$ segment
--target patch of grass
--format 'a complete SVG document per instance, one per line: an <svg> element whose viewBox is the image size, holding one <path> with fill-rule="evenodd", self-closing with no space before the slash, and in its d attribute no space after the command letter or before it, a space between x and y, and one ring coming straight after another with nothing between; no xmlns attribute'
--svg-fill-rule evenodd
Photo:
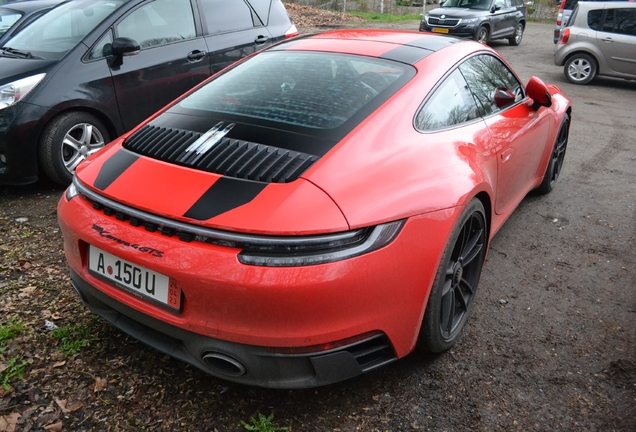
<svg viewBox="0 0 636 432"><path fill-rule="evenodd" d="M363 18L367 20L379 22L386 22L407 21L411 21L415 20L420 21L422 18L422 16L418 14L406 15L400 15L384 14L369 12L348 12L349 14Z"/></svg>
<svg viewBox="0 0 636 432"><path fill-rule="evenodd" d="M10 391L11 387L9 383L16 378L20 380L24 379L24 373L27 363L26 361L19 362L19 358L15 357L6 362L6 367L0 374L0 380L5 391Z"/></svg>
<svg viewBox="0 0 636 432"><path fill-rule="evenodd" d="M272 432L287 431L290 429L286 427L278 427L273 424L273 414L267 417L259 413L258 416L258 420L252 417L250 420L251 424L241 421L241 425L248 431L261 432Z"/></svg>
<svg viewBox="0 0 636 432"><path fill-rule="evenodd" d="M58 350L65 353L67 356L74 355L80 352L81 350L89 345L90 341L94 340L91 334L92 332L90 326L75 325L77 326L67 326L56 329L53 333L53 337L57 339L62 343Z"/></svg>
<svg viewBox="0 0 636 432"><path fill-rule="evenodd" d="M12 339L26 329L22 321L19 321L15 316L10 318L6 324L0 324L0 347L4 346L10 339Z"/></svg>

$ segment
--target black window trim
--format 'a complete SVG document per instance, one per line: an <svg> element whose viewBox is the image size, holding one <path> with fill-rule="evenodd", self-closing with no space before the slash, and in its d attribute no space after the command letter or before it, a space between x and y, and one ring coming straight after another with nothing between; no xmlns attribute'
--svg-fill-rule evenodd
<svg viewBox="0 0 636 432"><path fill-rule="evenodd" d="M478 121L482 121L506 111L520 104L527 102L528 98L523 82L509 66L498 57L489 52L480 51L462 59L457 63L440 79L429 93L416 111L413 120L413 126L416 131L423 134L434 133L445 131L472 124ZM522 98L517 102L501 110L491 113L486 116L479 115L477 118L464 122L455 124L444 128L429 130L423 130L417 127L416 119L418 115L438 89L455 70L458 70L468 85L470 93L474 96L470 86L459 68L459 66L470 59L480 55L488 55L500 61L517 80L521 84L521 88L524 94ZM479 110L479 104L475 99L475 104Z"/></svg>

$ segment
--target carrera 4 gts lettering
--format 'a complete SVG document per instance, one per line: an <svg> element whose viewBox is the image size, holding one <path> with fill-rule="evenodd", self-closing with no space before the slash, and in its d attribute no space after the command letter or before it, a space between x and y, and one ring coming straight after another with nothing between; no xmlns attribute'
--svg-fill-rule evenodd
<svg viewBox="0 0 636 432"><path fill-rule="evenodd" d="M134 244L114 236L108 231L104 228L98 225L93 224L92 229L98 232L100 236L116 242L125 246L133 248L143 253L146 253L154 257L163 258L164 252L150 247L142 246L138 244Z"/></svg>

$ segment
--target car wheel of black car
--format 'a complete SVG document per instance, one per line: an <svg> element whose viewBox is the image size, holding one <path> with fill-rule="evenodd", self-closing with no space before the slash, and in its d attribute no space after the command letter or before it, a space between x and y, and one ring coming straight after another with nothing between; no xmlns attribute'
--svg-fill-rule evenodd
<svg viewBox="0 0 636 432"><path fill-rule="evenodd" d="M481 26L478 30L475 35L475 40L481 43L485 44L488 42L489 32L488 28L484 26Z"/></svg>
<svg viewBox="0 0 636 432"><path fill-rule="evenodd" d="M546 194L552 191L560 175L564 161L569 135L569 117L567 114L563 120L556 138L543 180L541 184L536 190L538 194Z"/></svg>
<svg viewBox="0 0 636 432"><path fill-rule="evenodd" d="M515 31L514 35L510 38L509 39L509 44L513 46L517 46L521 43L523 35L524 30L524 26L523 23L518 23L515 29Z"/></svg>
<svg viewBox="0 0 636 432"><path fill-rule="evenodd" d="M70 112L57 117L46 126L40 139L39 152L39 159L41 168L52 181L64 185L70 184L76 166L83 160L103 147L110 139L107 129L95 116L84 112Z"/></svg>
<svg viewBox="0 0 636 432"><path fill-rule="evenodd" d="M452 234L441 261L428 302L418 340L418 347L430 352L444 352L454 345L466 322L475 297L487 248L487 229L485 211L481 201L474 198L466 208Z"/></svg>
<svg viewBox="0 0 636 432"><path fill-rule="evenodd" d="M587 84L595 77L597 70L597 64L595 59L590 55L583 53L576 53L567 60L564 66L564 74L568 81L574 84Z"/></svg>

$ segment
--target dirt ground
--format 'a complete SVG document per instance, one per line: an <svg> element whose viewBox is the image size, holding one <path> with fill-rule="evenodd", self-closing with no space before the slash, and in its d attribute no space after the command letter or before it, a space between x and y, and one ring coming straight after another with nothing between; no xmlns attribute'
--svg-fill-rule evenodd
<svg viewBox="0 0 636 432"><path fill-rule="evenodd" d="M520 47L493 43L525 81L533 74L560 86L573 100L573 122L563 175L555 190L546 197L528 196L492 242L472 316L457 346L445 354L433 356L416 352L384 368L346 382L310 390L278 391L247 387L224 382L140 344L89 313L70 287L56 217L56 203L64 190L45 183L24 187L0 187L0 325L21 321L24 328L0 349L0 378L22 365L23 379L9 378L6 391L0 384L0 431L240 431L253 417L274 415L272 424L295 431L494 431L636 431L636 94L636 83L602 78L583 88L567 84L560 68L552 65L552 25L530 23ZM61 335L51 330L52 324L77 335L79 353L66 355ZM416 30L418 22L395 25ZM325 29L302 28L302 33Z"/></svg>

